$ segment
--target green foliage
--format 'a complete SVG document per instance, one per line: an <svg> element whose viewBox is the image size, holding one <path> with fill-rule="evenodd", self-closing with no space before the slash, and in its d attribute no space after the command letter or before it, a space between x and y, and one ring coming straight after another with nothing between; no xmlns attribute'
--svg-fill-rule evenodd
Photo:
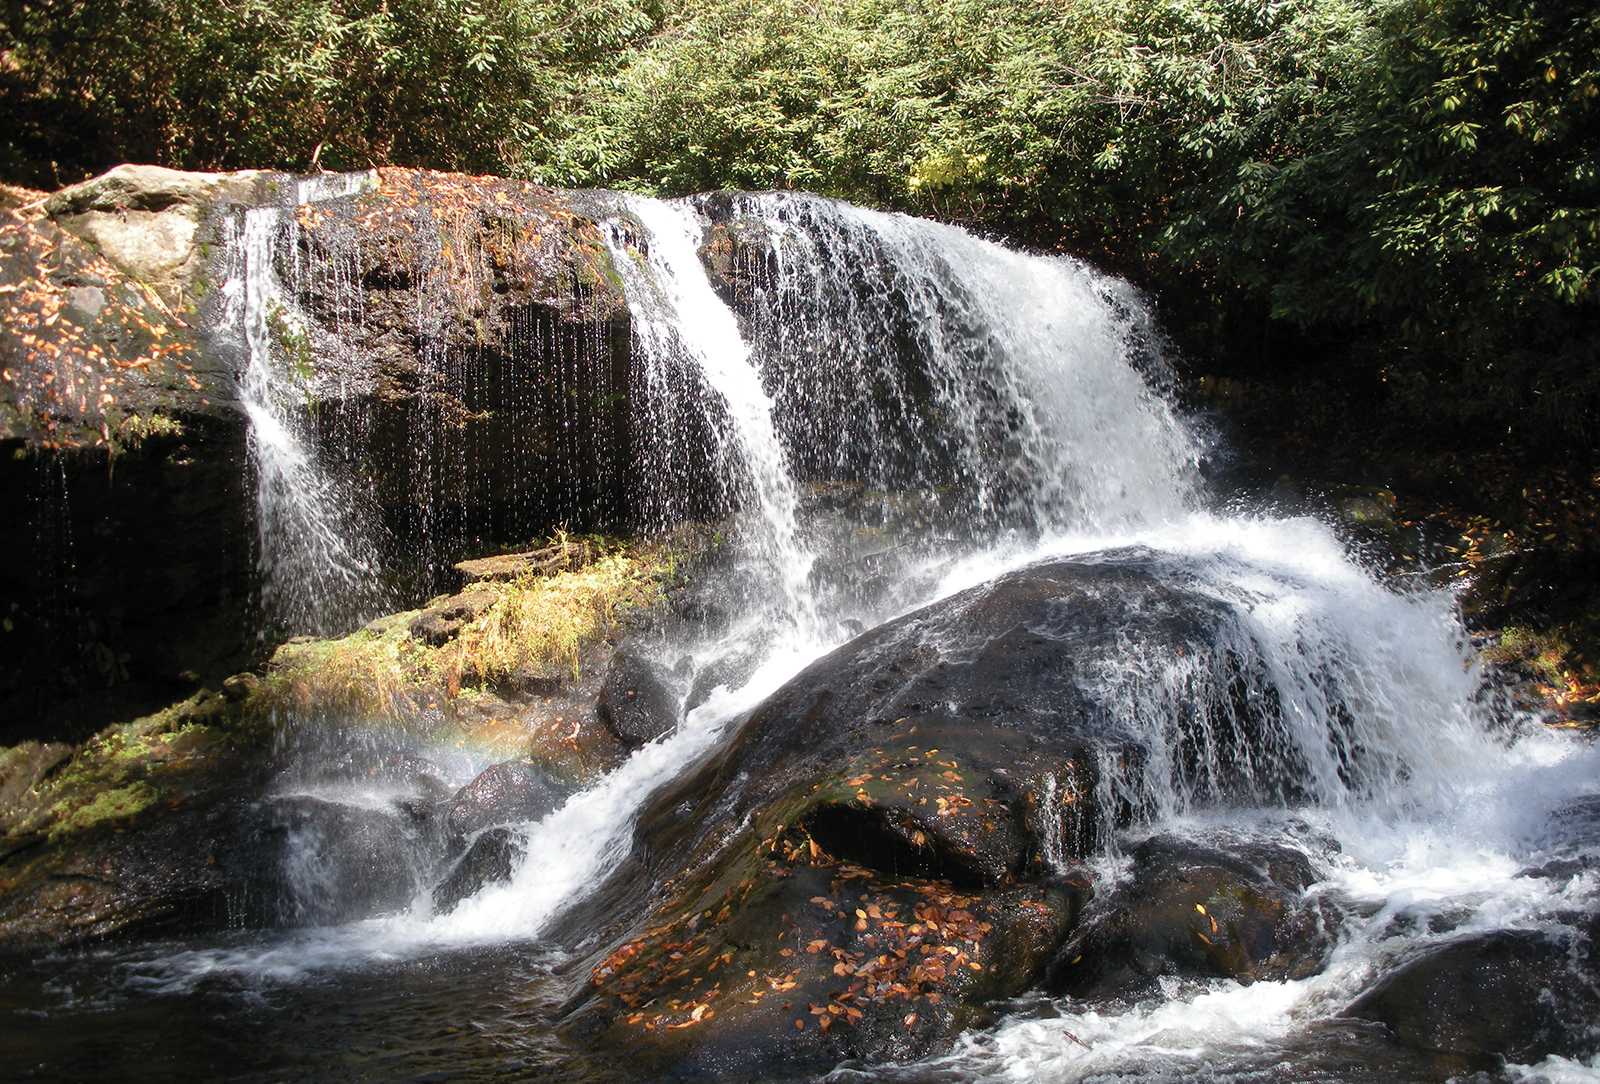
<svg viewBox="0 0 1600 1084"><path fill-rule="evenodd" d="M1352 343L1346 360L1363 359L1414 418L1522 426L1538 439L1592 444L1600 385L1594 282L1600 214L1595 164L1600 134L1595 48L1600 17L1589 3L1534 0L1080 0L1042 5L1024 0L724 0L680 9L661 33L637 45L623 71L594 86L583 148L560 146L565 179L678 193L718 187L797 187L1061 241L1144 279L1215 307L1256 303L1275 320Z"/></svg>
<svg viewBox="0 0 1600 1084"><path fill-rule="evenodd" d="M645 0L238 0L2 0L0 7L6 62L0 82L0 106L25 145L32 138L75 153L81 168L93 169L128 159L185 167L353 168L383 163L517 174L549 141L581 74L591 73L629 40L652 29L658 16Z"/></svg>
<svg viewBox="0 0 1600 1084"><path fill-rule="evenodd" d="M1162 292L1169 312L1258 310L1265 317L1347 345L1342 358L1415 414L1500 432L1505 425L1578 446L1593 445L1600 388L1595 288L1600 207L1596 184L1598 14L1581 0L696 0L347 0L0 0L0 119L17 132L5 170L44 153L93 169L128 157L188 167L408 164L676 194L723 187L794 187L967 222L1091 256Z"/></svg>
<svg viewBox="0 0 1600 1084"><path fill-rule="evenodd" d="M1231 280L1270 297L1275 315L1296 322L1371 326L1387 347L1390 379L1412 406L1436 405L1460 419L1537 425L1556 440L1592 440L1600 389L1595 278L1600 260L1600 189L1595 162L1600 149L1600 11L1575 2L1424 0L1396 7L1382 19L1383 36L1365 58L1368 73L1304 116L1291 133L1290 149L1243 163L1233 184L1172 228L1173 249L1216 261Z"/></svg>

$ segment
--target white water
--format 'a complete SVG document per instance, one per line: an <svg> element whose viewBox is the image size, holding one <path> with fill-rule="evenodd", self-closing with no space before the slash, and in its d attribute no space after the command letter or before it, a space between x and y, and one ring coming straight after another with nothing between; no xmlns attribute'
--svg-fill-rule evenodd
<svg viewBox="0 0 1600 1084"><path fill-rule="evenodd" d="M249 453L255 479L259 549L265 609L287 631L334 634L363 606L376 602L376 555L356 520L350 493L317 457L312 442L304 388L313 376L293 354L295 344L305 342L306 326L275 270L274 251L291 216L285 208L265 206L246 210L235 225L239 232L230 245L223 325L232 329L247 350L248 360L240 383L241 401L249 421ZM350 195L373 183L370 174L331 174L298 182L297 195L301 204Z"/></svg>
<svg viewBox="0 0 1600 1084"><path fill-rule="evenodd" d="M1285 804L1259 765L1260 810L1216 811L1209 779L1180 769L1170 720L1208 675L1144 658L1135 643L1100 676L1103 703L1151 752L1139 773L1102 771L1103 803L1118 799L1138 812L1131 839L1161 828L1336 841L1336 851L1306 842L1323 880L1311 891L1342 901L1354 914L1325 973L1299 982L1172 984L1161 997L1117 1010L1060 1003L1053 1019L1019 1019L968 1039L941 1064L965 1079L1068 1082L1117 1076L1182 1080L1219 1063L1248 1069L1333 1017L1384 971L1445 935L1422 934L1428 915L1452 913L1461 931L1538 927L1561 905L1593 906L1593 876L1534 878L1523 871L1576 845L1551 820L1563 803L1600 793L1600 754L1569 739L1491 712L1447 593L1399 593L1353 562L1337 534L1315 519L1250 518L1200 511L1195 466L1201 445L1128 360L1146 342L1148 316L1125 288L1070 261L1016 255L951 228L776 195L751 199L747 209L772 233L780 275L751 345L706 278L695 251L703 229L688 205L631 200L627 209L647 233L631 251L623 224L613 224L610 253L625 282L656 416L669 419L691 377L714 393L704 408L722 436L718 469L741 504L745 562L771 586L772 598L723 642L695 646L699 657L764 638L765 662L742 688L722 688L669 735L541 821L522 827L528 858L506 884L488 887L441 917L421 901L409 912L327 930L304 931L262 948L170 958L164 966L178 986L218 970L275 979L460 946L535 941L552 918L597 887L628 851L636 810L788 677L831 646L824 630L845 617L870 625L1038 560L1139 548L1234 615L1228 646L1256 663L1285 710L1277 753L1303 766L1304 795ZM875 594L814 592L814 551L798 518L799 464L823 474L852 430L899 460L894 482L962 493L962 503L932 528L962 539L960 547L907 548L890 587ZM909 308L934 380L925 416L896 415L861 389L903 379L886 357L888 307ZM1596 1079L1589 1068L1559 1059L1526 1071L1527 1080ZM301 532L319 566L320 527L313 515ZM272 390L262 390L263 432L272 434ZM806 414L807 393L827 410Z"/></svg>
<svg viewBox="0 0 1600 1084"><path fill-rule="evenodd" d="M711 287L697 255L703 229L689 206L630 196L626 210L645 227L647 256L629 248L615 228L607 233L613 263L623 275L636 340L642 352L652 399L663 400L675 396L670 384L675 361L684 356L718 399L711 408L726 418L733 489L748 488L752 493L744 543L759 570L777 581L781 620L793 621L802 640L816 641L816 614L808 579L815 558L798 539L796 487L774 424L772 405L732 312Z"/></svg>

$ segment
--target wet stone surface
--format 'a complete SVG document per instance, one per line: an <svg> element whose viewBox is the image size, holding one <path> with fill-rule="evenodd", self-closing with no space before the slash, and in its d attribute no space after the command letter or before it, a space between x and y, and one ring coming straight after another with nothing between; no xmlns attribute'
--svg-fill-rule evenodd
<svg viewBox="0 0 1600 1084"><path fill-rule="evenodd" d="M653 801L640 815L633 882L614 889L639 900L637 925L594 961L563 1025L583 1044L649 1072L739 1074L767 1066L912 1058L992 1018L991 1004L1033 988L1075 926L1091 891L1080 863L1098 853L1107 824L1096 798L1101 765L1126 761L1130 735L1107 730L1095 700L1094 668L1133 625L1154 653L1205 653L1223 618L1214 605L1141 568L1136 557L1118 566L1060 563L1015 573L877 628L810 666L764 702L711 760ZM1198 973L1249 978L1308 973L1320 965L1324 942L1309 935L1303 949L1289 932L1310 869L1289 854L1166 856L1154 845L1146 849L1152 876L1165 879L1180 864L1193 882L1168 909L1210 900L1226 928L1198 958ZM1248 744L1253 732L1239 727L1230 740ZM1122 950L1110 942L1098 950L1109 959Z"/></svg>
<svg viewBox="0 0 1600 1084"><path fill-rule="evenodd" d="M1592 919L1583 921L1590 929L1511 930L1461 937L1428 952L1385 977L1347 1010L1350 1016L1382 1023L1402 1045L1435 1055L1449 1068L1494 1065L1501 1059L1520 1064L1532 1064L1552 1055L1574 1058L1592 1055L1600 1046L1600 995L1597 991Z"/></svg>
<svg viewBox="0 0 1600 1084"><path fill-rule="evenodd" d="M1162 976L1196 979L1229 978L1242 982L1304 978L1323 969L1341 917L1336 910L1304 897L1304 890L1318 879L1304 853L1264 842L1239 841L1227 846L1162 835L1134 847L1126 880L1092 904L1080 930L1068 941L1053 964L1046 985L1052 991L1092 1001L1135 997L1155 991Z"/></svg>

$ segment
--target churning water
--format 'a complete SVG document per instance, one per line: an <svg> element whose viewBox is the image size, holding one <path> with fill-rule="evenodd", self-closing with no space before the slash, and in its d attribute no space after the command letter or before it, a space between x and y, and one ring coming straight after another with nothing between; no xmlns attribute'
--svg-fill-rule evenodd
<svg viewBox="0 0 1600 1084"><path fill-rule="evenodd" d="M1217 675L1148 656L1132 639L1095 675L1097 703L1146 749L1138 765L1101 765L1102 802L1131 810L1129 828L1107 829L1096 877L1114 884L1127 842L1161 831L1203 838L1269 838L1305 851L1320 880L1309 890L1349 915L1328 967L1315 977L1279 982L1170 982L1156 998L1112 1006L1038 1000L924 1063L835 1071L839 1081L1385 1080L1429 1073L1338 1016L1373 980L1443 939L1481 930L1546 928L1558 912L1592 911L1597 882L1580 861L1565 875L1549 869L1600 844L1585 817L1561 815L1600 795L1600 759L1587 745L1520 719L1503 705L1472 660L1449 593L1382 582L1318 519L1231 514L1213 508L1198 470L1207 444L1163 396L1168 377L1148 309L1126 285L1068 259L1019 254L953 228L797 195L726 196L713 224L704 204L627 199L603 228L628 298L640 375L634 409L670 436L677 414L693 410L716 440L704 451L739 522L741 573L761 588L723 637L681 646L701 668L734 651L755 661L605 778L539 821L517 826L523 858L510 877L435 915L423 870L409 906L358 922L105 955L117 1005L148 990L211 998L222 981L236 1033L276 1032L268 1017L300 1020L312 1052L353 1079L394 1079L426 1069L488 1077L491 1069L583 1077L539 1023L562 958L540 935L626 858L638 808L802 666L862 630L1005 572L1060 555L1114 562L1132 553L1230 614L1220 633L1259 697L1275 697L1282 721L1254 763L1230 763L1203 739L1229 719L1191 724L1186 754L1173 723ZM292 622L316 629L318 601L364 580L375 557L296 419L293 374L274 367L266 323L296 319L273 284L269 246L284 210L248 212L235 242L237 319L250 348L244 400L252 418L265 564ZM344 989L355 1007L328 1015L370 1047L385 1036L383 985L413 990L446 1021L468 1013L477 1038L410 1042L403 1062L346 1058L332 1024L312 1020ZM737 227L748 269L735 310L712 288L698 251ZM869 525L804 512L803 494L848 482L880 502ZM1509 1073L1516 1079L1597 1079L1587 1066L1557 1058ZM319 799L385 805L359 780L328 784ZM445 778L463 783L484 765L421 748ZM309 892L327 890L314 867L298 874ZM279 1038L278 1065L300 1065ZM1231 776L1227 802L1214 777Z"/></svg>

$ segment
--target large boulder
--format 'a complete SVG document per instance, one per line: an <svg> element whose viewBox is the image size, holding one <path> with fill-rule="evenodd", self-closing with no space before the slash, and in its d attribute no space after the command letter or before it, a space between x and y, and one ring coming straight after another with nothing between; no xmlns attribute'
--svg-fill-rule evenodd
<svg viewBox="0 0 1600 1084"><path fill-rule="evenodd" d="M282 176L255 170L226 173L185 172L156 166L125 164L97 177L54 193L44 202L44 210L67 231L93 244L109 261L130 278L151 286L171 309L191 308L195 283L210 271L210 241L206 228L218 208L269 203Z"/></svg>
<svg viewBox="0 0 1600 1084"><path fill-rule="evenodd" d="M526 852L522 837L510 827L495 827L484 831L448 870L430 892L434 913L444 914L454 909L462 900L474 895L487 885L508 882Z"/></svg>
<svg viewBox="0 0 1600 1084"><path fill-rule="evenodd" d="M218 696L197 696L148 718L109 728L70 753L59 746L23 744L0 755L0 945L57 945L127 931L202 930L275 922L282 884L268 825L257 799L267 781L270 733L244 724L240 708Z"/></svg>
<svg viewBox="0 0 1600 1084"><path fill-rule="evenodd" d="M1191 589L1145 554L1129 552L1102 561L1054 563L1014 573L879 627L812 665L758 707L708 763L654 800L640 815L636 860L604 899L632 898L637 918L611 943L569 1005L566 1027L579 1041L652 1072L757 1074L771 1067L914 1057L991 1018L991 1004L1035 986L1074 925L1090 889L1080 864L1132 808L1100 805L1111 772L1154 770L1150 748L1171 737L1138 729L1182 725L1184 720L1154 720L1107 696L1107 670L1126 664L1130 643L1149 670L1181 661L1210 675L1189 685L1198 697L1226 698L1244 663L1218 643L1238 643L1231 610ZM1213 750L1191 744L1191 753L1250 761L1255 772L1218 776L1210 796L1291 786L1293 773L1262 754L1275 726L1270 702L1252 707L1198 703L1188 719L1227 717L1231 728L1208 727ZM1253 927L1242 932L1262 975L1283 970L1258 951ZM1192 770L1183 759L1162 770Z"/></svg>
<svg viewBox="0 0 1600 1084"><path fill-rule="evenodd" d="M1386 975L1347 1010L1351 1016L1382 1023L1401 1044L1444 1058L1449 1067L1494 1065L1502 1059L1519 1064L1535 1063L1553 1055L1570 1058L1589 1057L1600 1048L1600 1006L1592 934L1555 926L1549 930L1504 930L1461 937L1435 948Z"/></svg>
<svg viewBox="0 0 1600 1084"><path fill-rule="evenodd" d="M1127 878L1103 899L1095 899L1080 929L1064 947L1052 968L1047 987L1084 1000L1132 999L1154 991L1164 976L1194 979L1230 978L1242 982L1304 978L1321 970L1332 947L1339 914L1305 898L1305 890L1319 879L1304 852L1264 841L1237 840L1225 845L1162 835L1145 841L1132 850Z"/></svg>
<svg viewBox="0 0 1600 1084"><path fill-rule="evenodd" d="M399 803L376 806L303 793L266 798L259 805L262 822L253 842L269 860L275 889L273 902L277 923L290 926L327 925L408 909L421 890L438 851L425 822Z"/></svg>
<svg viewBox="0 0 1600 1084"><path fill-rule="evenodd" d="M449 803L445 822L449 831L458 837L470 837L490 827L539 820L556 808L572 794L574 788L541 770L530 760L518 760L490 766L456 793Z"/></svg>
<svg viewBox="0 0 1600 1084"><path fill-rule="evenodd" d="M677 677L636 647L624 646L612 655L597 698L597 711L600 721L617 740L628 746L640 746L669 732L677 725L682 709L684 691Z"/></svg>

